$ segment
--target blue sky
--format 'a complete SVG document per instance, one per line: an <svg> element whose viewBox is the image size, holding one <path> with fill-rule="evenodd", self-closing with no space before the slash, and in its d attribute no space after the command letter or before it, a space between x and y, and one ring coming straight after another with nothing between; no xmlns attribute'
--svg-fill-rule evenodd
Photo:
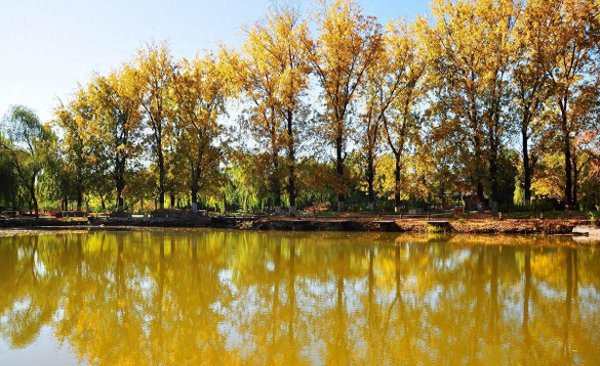
<svg viewBox="0 0 600 366"><path fill-rule="evenodd" d="M44 121L50 118L59 98L66 101L79 83L85 83L95 72L104 73L133 58L137 49L149 41L167 41L176 57L191 57L201 49L214 49L220 42L236 47L242 40L242 25L252 23L264 15L272 0L51 0L0 0L0 115L4 115L11 104L24 104L35 110ZM412 19L418 14L424 15L428 12L429 0L359 0L366 13L377 16L382 22L398 18ZM303 6L315 0L304 0Z"/></svg>

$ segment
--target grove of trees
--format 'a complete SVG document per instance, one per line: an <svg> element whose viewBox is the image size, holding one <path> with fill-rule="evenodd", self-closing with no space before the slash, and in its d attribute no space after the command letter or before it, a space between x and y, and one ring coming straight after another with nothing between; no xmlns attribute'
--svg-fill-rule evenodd
<svg viewBox="0 0 600 366"><path fill-rule="evenodd" d="M477 208L495 210L561 208L597 211L600 203L600 7L595 0L433 0L430 15L411 22L396 20L384 25L366 13L355 0L333 0L314 7L307 15L291 3L273 6L262 20L244 28L245 40L239 50L223 46L217 50L201 52L192 59L177 59L165 43L152 43L140 50L135 58L106 75L97 75L58 105L53 119L43 124L27 106L13 106L0 123L0 208L62 209L140 212L166 208L215 209L225 211L296 210L323 203L337 205L337 210L401 210L411 207L449 207L467 202Z"/></svg>

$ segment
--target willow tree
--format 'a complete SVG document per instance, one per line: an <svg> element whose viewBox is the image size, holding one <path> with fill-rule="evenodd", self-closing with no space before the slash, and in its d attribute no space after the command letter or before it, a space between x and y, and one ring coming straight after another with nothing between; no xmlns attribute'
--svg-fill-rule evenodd
<svg viewBox="0 0 600 366"><path fill-rule="evenodd" d="M139 139L141 131L141 109L140 98L142 90L139 72L132 66L127 64L106 76L100 76L94 79L90 85L90 95L94 105L95 123L97 135L97 149L99 158L107 161L115 185L116 197L116 212L122 212L124 208L124 200L123 193L127 185L126 174L129 161L139 150Z"/></svg>
<svg viewBox="0 0 600 366"><path fill-rule="evenodd" d="M8 159L11 166L14 170L19 183L27 192L29 196L31 206L35 212L36 218L40 216L36 191L38 178L44 167L47 154L54 147L55 136L47 125L42 124L36 114L28 108L23 106L13 106L0 125L0 130L5 138L0 141L0 149Z"/></svg>
<svg viewBox="0 0 600 366"><path fill-rule="evenodd" d="M374 17L365 16L361 7L351 0L335 0L330 5L324 16L318 16L319 35L315 40L308 39L304 42L309 61L312 66L321 86L326 109L326 114L323 119L321 128L327 139L334 146L337 181L335 189L338 196L338 211L344 210L345 195L347 191L344 169L344 162L346 155L346 147L350 132L349 123L349 115L358 90L364 79L367 69L377 61L382 41L381 27Z"/></svg>
<svg viewBox="0 0 600 366"><path fill-rule="evenodd" d="M425 63L422 58L414 28L400 22L388 24L387 30L384 37L384 46L381 52L379 60L367 73L366 91L367 95L365 120L370 128L367 132L369 146L367 150L367 177L369 184L370 205L374 205L373 181L375 174L372 151L379 133L379 125L383 124L385 138L395 160L394 175L394 192L396 213L400 210L402 158L410 138L416 130L419 119L414 116L415 108L422 95L422 90L419 83L425 72Z"/></svg>
<svg viewBox="0 0 600 366"><path fill-rule="evenodd" d="M222 129L217 122L218 118L226 112L224 107L226 98L229 94L229 86L224 81L223 65L211 55L199 57L191 61L184 59L181 64L175 79L174 100L176 107L174 111L174 116L177 132L176 154L184 164L183 165L191 195L192 211L196 212L198 205L198 194L202 188L208 189L217 184L217 176L221 155L217 148L216 144Z"/></svg>
<svg viewBox="0 0 600 366"><path fill-rule="evenodd" d="M172 119L172 97L175 69L175 64L168 48L164 45L151 45L139 52L137 64L142 91L140 101L144 114L144 118L150 131L149 140L158 172L158 201L160 209L164 209L167 170L165 164L166 156L171 147L168 143L172 142L170 135L173 126Z"/></svg>

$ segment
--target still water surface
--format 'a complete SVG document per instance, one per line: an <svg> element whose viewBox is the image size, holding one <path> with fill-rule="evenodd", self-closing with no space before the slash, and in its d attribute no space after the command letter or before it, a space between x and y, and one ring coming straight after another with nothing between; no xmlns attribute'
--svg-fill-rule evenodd
<svg viewBox="0 0 600 366"><path fill-rule="evenodd" d="M600 361L600 248L575 244L571 238L541 238L482 236L436 237L357 233L294 233L182 230L151 230L127 232L89 232L48 233L0 237L0 365L190 365L267 364L298 365L348 364L394 365L466 364L481 365L598 365Z"/></svg>

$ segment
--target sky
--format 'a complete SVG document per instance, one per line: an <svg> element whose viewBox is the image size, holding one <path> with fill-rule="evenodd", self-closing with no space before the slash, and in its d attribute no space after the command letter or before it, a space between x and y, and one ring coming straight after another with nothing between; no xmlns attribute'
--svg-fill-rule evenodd
<svg viewBox="0 0 600 366"><path fill-rule="evenodd" d="M103 74L134 58L137 50L152 41L167 41L175 57L193 57L198 51L217 48L220 43L235 47L243 40L242 28L244 24L251 24L260 19L274 2L270 0L29 0L0 0L0 116L4 115L11 105L21 104L32 108L43 121L48 121L59 101L68 101L79 83L84 84L96 73ZM413 19L418 15L427 15L430 0L358 0L366 14L377 16L382 23L399 18ZM313 0L300 0L303 7L312 4Z"/></svg>

